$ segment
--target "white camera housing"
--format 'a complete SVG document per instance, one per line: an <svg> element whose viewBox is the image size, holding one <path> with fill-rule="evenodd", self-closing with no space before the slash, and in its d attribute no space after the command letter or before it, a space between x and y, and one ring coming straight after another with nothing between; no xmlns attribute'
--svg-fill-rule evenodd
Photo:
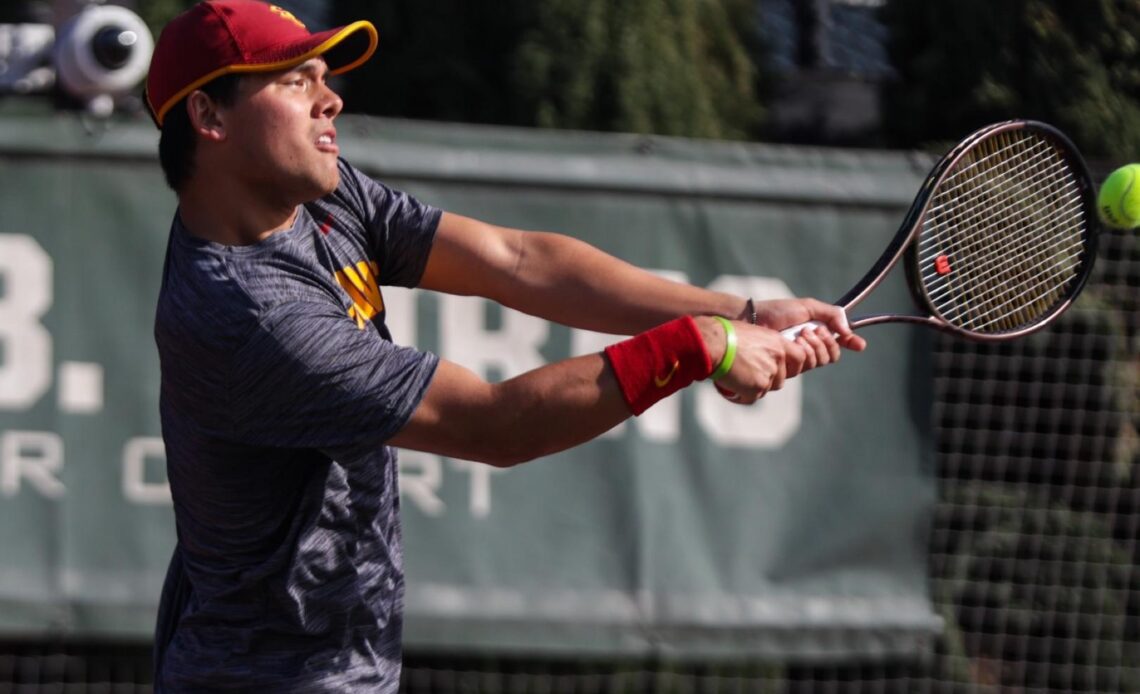
<svg viewBox="0 0 1140 694"><path fill-rule="evenodd" d="M86 103L91 110L98 113L113 108L113 97L127 93L145 77L155 42L146 25L139 16L127 8L113 5L88 5L60 27L55 44L54 59L59 85L70 95Z"/></svg>

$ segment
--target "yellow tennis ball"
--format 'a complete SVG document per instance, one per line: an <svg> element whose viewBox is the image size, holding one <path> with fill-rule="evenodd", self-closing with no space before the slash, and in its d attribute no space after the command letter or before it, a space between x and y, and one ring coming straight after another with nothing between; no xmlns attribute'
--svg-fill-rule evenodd
<svg viewBox="0 0 1140 694"><path fill-rule="evenodd" d="M1098 194L1097 203L1098 212L1101 219L1108 226L1119 229L1133 229L1140 225L1140 164L1132 163L1116 169L1104 181Z"/></svg>

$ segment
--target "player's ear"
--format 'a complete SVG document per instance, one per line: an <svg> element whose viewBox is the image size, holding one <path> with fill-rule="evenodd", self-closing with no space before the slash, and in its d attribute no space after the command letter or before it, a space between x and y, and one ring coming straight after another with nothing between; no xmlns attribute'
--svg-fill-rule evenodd
<svg viewBox="0 0 1140 694"><path fill-rule="evenodd" d="M220 112L220 105L202 90L195 90L187 98L186 106L192 130L200 136L209 140L220 141L225 139L225 124Z"/></svg>

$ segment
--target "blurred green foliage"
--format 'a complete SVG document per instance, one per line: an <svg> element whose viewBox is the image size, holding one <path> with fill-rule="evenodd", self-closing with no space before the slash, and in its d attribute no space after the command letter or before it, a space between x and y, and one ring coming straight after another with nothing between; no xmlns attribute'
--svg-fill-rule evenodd
<svg viewBox="0 0 1140 694"><path fill-rule="evenodd" d="M193 5L196 0L136 0L136 12L150 28L156 39L164 25L177 14Z"/></svg>
<svg viewBox="0 0 1140 694"><path fill-rule="evenodd" d="M459 0L342 0L328 4L335 24L366 18L376 23L382 36L377 58L346 77L340 86L351 111L394 117L738 139L760 139L771 76L760 41L757 3L752 0L509 0L476 4ZM879 13L890 34L889 54L898 76L882 90L883 136L892 146L911 147L956 140L980 124L1012 117L1030 117L1048 121L1068 132L1087 155L1124 161L1140 150L1140 0L1004 0L942 0L934 2L888 0ZM136 0L139 13L156 30L194 0Z"/></svg>
<svg viewBox="0 0 1140 694"><path fill-rule="evenodd" d="M334 6L332 22L338 25L361 19L371 20L381 36L377 53L371 61L342 78L341 92L350 111L393 117L480 123L526 123L510 83L514 54L528 28L534 24L538 4L522 0L503 0L491 3L472 3L461 0L427 0L423 2L397 2L378 0L343 0Z"/></svg>
<svg viewBox="0 0 1140 694"><path fill-rule="evenodd" d="M755 31L750 0L549 0L539 3L516 0L475 4L454 0L408 3L347 0L335 6L337 24L367 17L379 27L381 42L377 60L347 77L346 99L352 109L380 115L574 129L605 130L720 138L749 138L763 113L756 95Z"/></svg>
<svg viewBox="0 0 1140 694"><path fill-rule="evenodd" d="M761 110L754 93L756 68L748 50L749 36L740 29L754 24L750 2L739 0L549 0L539 5L536 24L524 36L516 56L512 81L535 126L606 130L718 138L748 138L759 122Z"/></svg>
<svg viewBox="0 0 1140 694"><path fill-rule="evenodd" d="M1113 530L1103 515L1076 511L1039 493L981 483L954 485L941 509L947 526L970 528L958 536L950 564L934 578L935 599L946 608L949 627L944 644L947 661L955 666L942 676L957 682L995 686L1001 691L1140 692L1140 646L1131 602L1140 591L1140 573L1133 568L1130 554L1113 541Z"/></svg>
<svg viewBox="0 0 1140 694"><path fill-rule="evenodd" d="M884 130L894 145L910 147L933 141L956 140L982 123L1017 117L1035 118L1052 122L1070 135L1087 155L1116 158L1140 152L1140 0L1088 0L1080 3L1061 0L960 0L936 2L888 0L880 14L890 33L889 56L899 76L883 93Z"/></svg>

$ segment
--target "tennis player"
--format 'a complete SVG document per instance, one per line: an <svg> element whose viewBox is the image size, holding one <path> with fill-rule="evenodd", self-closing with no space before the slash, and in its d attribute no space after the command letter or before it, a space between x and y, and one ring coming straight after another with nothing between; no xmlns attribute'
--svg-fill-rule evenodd
<svg viewBox="0 0 1140 694"><path fill-rule="evenodd" d="M507 467L590 440L692 382L713 378L728 397L750 404L791 377L839 359L841 347L862 350L837 308L811 299L761 302L666 281L565 236L503 228L438 209L365 176L340 157L335 120L343 105L326 80L365 62L377 46L376 30L367 21L312 34L290 12L253 0L212 0L198 4L169 23L157 42L147 82L147 103L161 131L160 161L179 202L169 238L154 330L161 362L161 417L177 526L177 543L165 582L156 629L156 691L165 692L256 690L268 692L394 692L399 684L403 580L395 446ZM428 352L391 342L380 285L395 285L486 297L509 307L578 328L634 336L599 353L554 363L496 384ZM775 330L811 319L828 326L789 342Z"/></svg>

